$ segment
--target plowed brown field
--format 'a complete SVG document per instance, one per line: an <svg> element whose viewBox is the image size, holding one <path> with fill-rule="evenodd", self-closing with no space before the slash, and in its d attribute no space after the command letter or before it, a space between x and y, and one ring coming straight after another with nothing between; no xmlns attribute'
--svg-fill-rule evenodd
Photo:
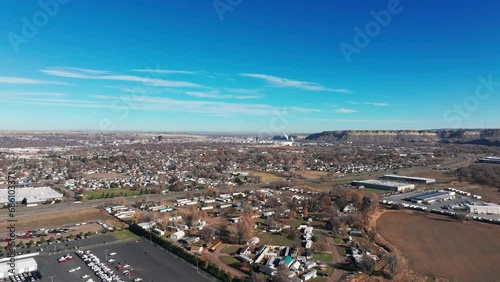
<svg viewBox="0 0 500 282"><path fill-rule="evenodd" d="M389 212L382 215L377 221L377 230L382 236L403 253L408 260L409 266L412 270L428 276L445 278L451 281L500 281L500 231L495 228L484 227L475 223L458 223L445 218L439 219L399 212Z"/></svg>

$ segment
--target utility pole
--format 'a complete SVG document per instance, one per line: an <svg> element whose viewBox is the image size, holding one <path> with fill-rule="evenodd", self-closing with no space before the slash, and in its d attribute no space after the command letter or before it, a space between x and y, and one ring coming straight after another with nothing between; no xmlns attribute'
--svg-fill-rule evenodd
<svg viewBox="0 0 500 282"><path fill-rule="evenodd" d="M105 252L105 259L107 263L108 260L108 249L106 249Z"/></svg>

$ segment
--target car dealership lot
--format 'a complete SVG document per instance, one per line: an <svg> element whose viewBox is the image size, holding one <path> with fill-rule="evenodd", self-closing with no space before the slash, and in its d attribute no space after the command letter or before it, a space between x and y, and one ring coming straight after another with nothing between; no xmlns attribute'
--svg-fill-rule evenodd
<svg viewBox="0 0 500 282"><path fill-rule="evenodd" d="M207 274L203 275L201 270L197 271L192 265L184 262L170 253L162 250L142 240L136 241L129 241L112 245L93 248L92 252L99 257L104 262L106 258L106 249L108 254L107 259L114 259L116 262L106 262L111 267L124 278L128 278L128 275L123 275L124 268L120 271L114 267L120 262L130 265L132 269L130 279L141 278L145 281L171 282L178 281L217 281L212 277L207 277ZM110 256L114 251L117 255Z"/></svg>
<svg viewBox="0 0 500 282"><path fill-rule="evenodd" d="M155 281L159 282L180 281L217 281L216 279L201 271L197 271L196 267L184 262L170 253L162 250L141 239L136 241L127 241L102 244L104 236L100 236L100 240L91 240L93 244L101 243L97 246L92 244L88 249L116 273L125 281L132 281L137 278L142 278L142 281ZM40 271L44 277L42 281L50 281L49 276L55 275L54 281L85 281L90 278L96 281L102 281L94 273L75 252L75 249L67 252L62 252L55 255L42 255L35 257ZM129 265L132 270L130 276L123 274L124 269L118 270L115 267L120 263ZM68 254L74 258L70 261L58 263L58 259ZM80 250L86 250L85 245L79 244ZM105 261L107 252L107 259L113 259L116 261L110 262ZM68 272L70 269L81 268L72 272ZM84 275L90 275L85 279L80 278ZM107 238L109 243L111 238ZM112 256L111 253L117 253Z"/></svg>

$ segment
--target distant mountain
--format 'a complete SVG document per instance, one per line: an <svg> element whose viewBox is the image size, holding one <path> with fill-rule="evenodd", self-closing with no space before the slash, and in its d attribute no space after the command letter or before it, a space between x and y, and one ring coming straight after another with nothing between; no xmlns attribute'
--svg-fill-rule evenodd
<svg viewBox="0 0 500 282"><path fill-rule="evenodd" d="M500 146L500 129L438 129L434 130L355 130L333 131L326 131L319 133L311 134L304 139L314 142L342 142L365 143L391 143L414 142L432 142L466 144L472 144L496 146Z"/></svg>

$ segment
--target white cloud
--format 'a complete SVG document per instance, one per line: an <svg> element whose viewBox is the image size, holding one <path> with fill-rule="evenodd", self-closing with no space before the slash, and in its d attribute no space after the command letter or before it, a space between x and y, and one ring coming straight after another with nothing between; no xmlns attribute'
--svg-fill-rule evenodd
<svg viewBox="0 0 500 282"><path fill-rule="evenodd" d="M282 108L264 104L245 104L216 101L183 100L161 97L153 97L149 96L139 97L126 97L99 95L94 95L93 98L105 100L110 104L118 104L130 106L130 109L159 111L182 112L209 114L231 114L254 115L273 115L278 111L283 109L292 114L295 113L302 113L317 112L320 110L300 107L288 107Z"/></svg>
<svg viewBox="0 0 500 282"><path fill-rule="evenodd" d="M178 70L174 70L156 69L133 69L130 71L137 72L155 73L164 74L195 74L195 72L191 71Z"/></svg>
<svg viewBox="0 0 500 282"><path fill-rule="evenodd" d="M54 76L81 79L109 80L116 81L122 81L143 83L149 85L153 86L168 87L184 87L197 88L202 87L201 85L189 82L183 81L179 81L167 80L149 77L145 77L129 75L121 75L111 74L110 72L98 70L93 70L65 67L67 68L53 68L43 69L39 72Z"/></svg>
<svg viewBox="0 0 500 282"><path fill-rule="evenodd" d="M425 121L419 120L374 120L354 119L338 119L334 121L337 122L342 122L361 123L391 123L396 124L415 123L421 123Z"/></svg>
<svg viewBox="0 0 500 282"><path fill-rule="evenodd" d="M0 76L0 83L7 84L30 84L34 85L41 84L64 85L68 84L64 82L55 81L51 81L35 79L19 77L12 77Z"/></svg>
<svg viewBox="0 0 500 282"><path fill-rule="evenodd" d="M350 103L348 104L361 105L370 105L380 107L386 107L391 106L387 103L375 102L355 102L351 101L347 103Z"/></svg>
<svg viewBox="0 0 500 282"><path fill-rule="evenodd" d="M347 89L331 89L321 85L317 83L301 81L284 78L263 74L241 73L238 75L245 77L255 78L263 80L270 84L275 86L282 87L296 88L309 91L320 91L331 92L347 93L351 92Z"/></svg>
<svg viewBox="0 0 500 282"><path fill-rule="evenodd" d="M1 90L0 93L1 96L7 96L11 97L22 96L41 96L60 97L67 96L67 95L63 93L51 92L45 92L17 91L13 91Z"/></svg>
<svg viewBox="0 0 500 282"><path fill-rule="evenodd" d="M354 113L358 112L357 110L344 108L338 108L340 109L335 109L334 112L339 113L346 114L350 113Z"/></svg>
<svg viewBox="0 0 500 282"><path fill-rule="evenodd" d="M191 96L201 98L225 99L236 99L241 100L252 99L256 99L260 98L260 96L254 95L240 95L222 94L217 90L213 90L211 91L204 92L198 91L189 91L185 92L185 94Z"/></svg>

